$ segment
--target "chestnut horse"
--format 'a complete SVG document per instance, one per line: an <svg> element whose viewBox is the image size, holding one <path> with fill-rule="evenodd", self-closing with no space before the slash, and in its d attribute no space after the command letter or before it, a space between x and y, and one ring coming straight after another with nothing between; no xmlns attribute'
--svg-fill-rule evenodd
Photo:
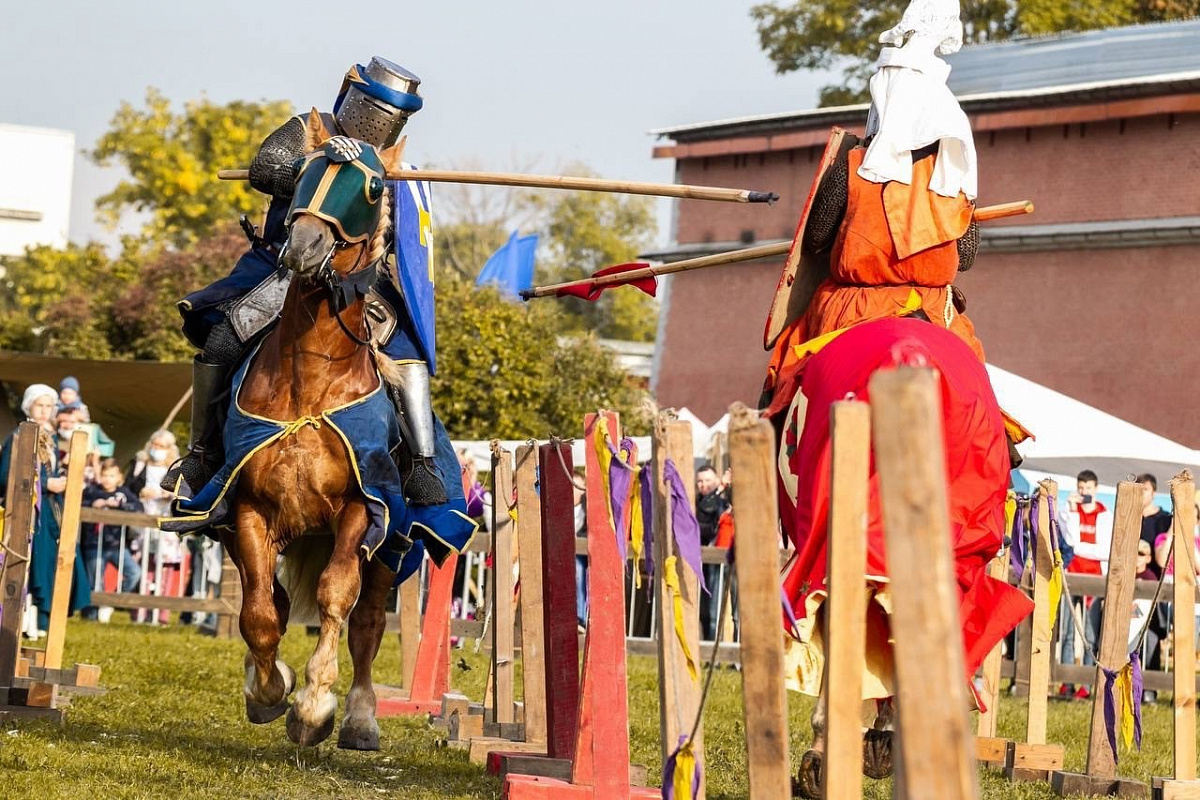
<svg viewBox="0 0 1200 800"><path fill-rule="evenodd" d="M384 631L384 605L396 575L378 559L363 554L368 525L368 499L362 490L352 455L332 424L322 424L322 412L345 406L371 394L382 382L370 346L362 294L347 294L345 302L334 302L338 285L371 270L384 251L389 202L382 186L386 173L399 168L403 143L376 153L371 146L344 137L331 137L315 110L309 117L304 173L327 174L317 190L324 197L335 173L363 184L342 196L350 198L347 216L376 221L364 237L349 237L347 221L296 207L289 211L290 232L280 262L294 273L278 323L257 348L235 398L239 411L272 421L290 421L285 434L251 455L241 468L232 507L236 528L224 536L225 547L240 572L243 594L239 628L248 647L244 692L248 718L258 724L272 721L287 711L286 729L291 741L310 747L329 737L337 708L337 697L330 691L338 677L337 649L341 627L349 619L348 640L354 675L338 740L339 747L368 750L379 748L371 667ZM290 565L315 577L309 582L319 612L319 638L306 669L306 681L289 710L288 698L297 683L294 671L279 658L277 648L288 623L292 599L276 576L277 556L284 554L286 572ZM330 546L310 546L322 535ZM308 559L308 564L288 565L286 561Z"/></svg>

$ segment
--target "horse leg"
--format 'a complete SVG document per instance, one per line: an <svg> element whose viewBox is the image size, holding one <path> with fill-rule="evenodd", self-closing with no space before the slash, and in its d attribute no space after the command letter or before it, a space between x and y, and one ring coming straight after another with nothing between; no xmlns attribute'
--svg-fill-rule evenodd
<svg viewBox="0 0 1200 800"><path fill-rule="evenodd" d="M888 698L878 701L874 724L864 733L863 771L865 776L877 779L885 778L893 774L893 762L892 753L894 718L894 698Z"/></svg>
<svg viewBox="0 0 1200 800"><path fill-rule="evenodd" d="M385 604L395 576L378 558L363 565L364 581L362 593L349 619L348 642L354 669L353 683L347 696L345 711L339 734L338 748L357 750L379 750L379 728L375 718L376 700L372 682L372 665L380 646L385 628Z"/></svg>
<svg viewBox="0 0 1200 800"><path fill-rule="evenodd" d="M823 687L815 706L810 720L814 736L812 746L803 755L794 786L794 792L801 797L815 800L822 797L821 785L823 768L823 760L825 748L826 716L827 712L826 693Z"/></svg>
<svg viewBox="0 0 1200 800"><path fill-rule="evenodd" d="M245 662L246 674L244 688L247 717L254 724L268 723L282 715L287 709L287 697L295 686L295 672L276 656L285 621L281 621L274 590L276 550L269 540L265 517L253 506L239 504L236 511L237 526L236 533L225 537L227 551L241 573L243 596L239 621L242 637L249 647Z"/></svg>
<svg viewBox="0 0 1200 800"><path fill-rule="evenodd" d="M359 501L348 504L338 521L333 553L319 580L316 594L321 620L317 645L307 664L305 686L297 693L295 703L287 715L287 732L292 741L303 746L315 746L328 737L333 729L337 699L330 690L338 677L337 652L341 628L358 598L362 581L359 557L359 546L368 523L365 503Z"/></svg>

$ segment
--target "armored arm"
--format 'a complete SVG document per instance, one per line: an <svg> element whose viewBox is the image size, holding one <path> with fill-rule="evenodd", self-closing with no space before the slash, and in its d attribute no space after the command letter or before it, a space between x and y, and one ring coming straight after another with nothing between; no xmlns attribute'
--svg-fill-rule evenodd
<svg viewBox="0 0 1200 800"><path fill-rule="evenodd" d="M249 169L249 183L257 190L275 197L290 198L294 191L296 176L295 162L304 155L305 126L299 117L293 117L264 140Z"/></svg>
<svg viewBox="0 0 1200 800"><path fill-rule="evenodd" d="M979 245L979 227L976 221L972 220L963 236L958 239L957 246L959 261L958 272L968 271L973 265Z"/></svg>
<svg viewBox="0 0 1200 800"><path fill-rule="evenodd" d="M849 169L847 156L843 152L831 165L819 184L807 218L802 246L810 252L823 252L832 247L845 212L848 195Z"/></svg>

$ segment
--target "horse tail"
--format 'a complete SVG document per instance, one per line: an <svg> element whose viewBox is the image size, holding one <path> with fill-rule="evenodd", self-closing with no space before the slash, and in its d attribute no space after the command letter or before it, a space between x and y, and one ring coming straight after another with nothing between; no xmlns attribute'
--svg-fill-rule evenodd
<svg viewBox="0 0 1200 800"><path fill-rule="evenodd" d="M334 537L328 533L303 535L296 539L284 550L282 564L278 574L279 580L290 600L289 624L320 625L320 614L317 599L317 589L322 572L331 560L334 547Z"/></svg>

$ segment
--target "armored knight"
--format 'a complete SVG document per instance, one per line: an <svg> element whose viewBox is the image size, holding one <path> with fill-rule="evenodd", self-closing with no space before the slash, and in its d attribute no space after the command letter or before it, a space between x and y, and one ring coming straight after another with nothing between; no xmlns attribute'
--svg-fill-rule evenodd
<svg viewBox="0 0 1200 800"><path fill-rule="evenodd" d="M203 351L193 361L192 433L189 452L166 476L163 486L174 489L181 476L194 492L205 484L223 461L221 429L227 407L229 378L249 348L279 315L290 277L278 267L280 251L287 236L287 214L304 154L305 119L296 115L264 140L249 170L250 185L272 197L262 230L258 232L242 219L252 245L226 277L184 298L178 305L187 339ZM429 271L429 197L427 186L414 181L388 183L395 224L397 269L381 271L395 274L399 285L382 276L367 301L380 353L393 361L388 387L400 421L404 444L397 456L406 497L414 505L436 505L447 501L445 485L434 467L435 442L447 435L431 409L429 381L435 366L432 283ZM321 114L327 128L381 148L395 144L409 117L422 107L418 76L386 59L374 56L367 66L356 65L347 72L331 114Z"/></svg>

